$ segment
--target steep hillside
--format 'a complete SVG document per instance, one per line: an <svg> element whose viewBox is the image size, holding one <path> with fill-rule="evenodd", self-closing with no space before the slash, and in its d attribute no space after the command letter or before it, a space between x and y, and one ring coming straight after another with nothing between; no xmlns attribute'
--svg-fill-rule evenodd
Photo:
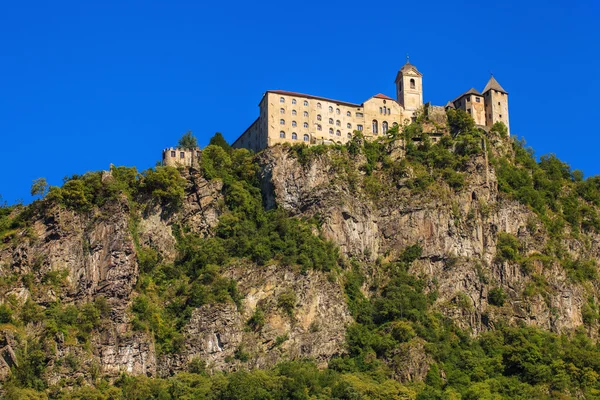
<svg viewBox="0 0 600 400"><path fill-rule="evenodd" d="M345 146L275 146L256 155L216 142L203 150L199 168L178 170L165 166L139 173L133 168L113 167L110 171L74 176L32 205L5 207L0 210L1 374L7 398L349 398L596 398L600 392L600 352L597 347L598 313L597 261L600 257L600 179L583 177L551 155L537 161L523 143L510 138L500 123L487 133L476 129L470 117L459 111L449 111L449 134L434 144L425 132L430 121L423 119L372 143L358 135Z"/></svg>

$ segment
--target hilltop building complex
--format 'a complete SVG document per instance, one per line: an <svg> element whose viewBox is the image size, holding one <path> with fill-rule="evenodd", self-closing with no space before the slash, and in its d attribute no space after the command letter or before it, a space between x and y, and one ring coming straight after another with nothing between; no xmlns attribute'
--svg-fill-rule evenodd
<svg viewBox="0 0 600 400"><path fill-rule="evenodd" d="M408 62L398 72L395 80L396 88L396 99L380 94L375 95L360 104L293 92L277 90L269 90L263 96L259 104L260 112L259 116L233 144L233 147L246 148L257 151L279 143L305 143L309 144L328 143L344 143L351 139L354 131L361 131L367 138L385 134L392 126L405 124L416 119L417 113L423 109L423 76L414 65ZM444 106L463 110L471 114L478 126L491 127L495 122L501 121L509 128L508 105L508 94L492 75L482 93L474 89L469 90Z"/></svg>

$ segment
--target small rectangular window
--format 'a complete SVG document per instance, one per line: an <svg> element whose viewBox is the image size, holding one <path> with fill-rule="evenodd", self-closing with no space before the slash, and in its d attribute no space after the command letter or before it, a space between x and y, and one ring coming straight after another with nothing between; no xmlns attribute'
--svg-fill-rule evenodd
<svg viewBox="0 0 600 400"><path fill-rule="evenodd" d="M471 101L469 96L468 98L467 96L467 102L470 102Z"/></svg>
<svg viewBox="0 0 600 400"><path fill-rule="evenodd" d="M501 115L500 113L499 118L502 118L502 114Z"/></svg>
<svg viewBox="0 0 600 400"><path fill-rule="evenodd" d="M184 152L180 152L180 157L181 159L185 158L185 153Z"/></svg>
<svg viewBox="0 0 600 400"><path fill-rule="evenodd" d="M361 124L357 125L357 130L359 131L363 131L363 125L359 125Z"/></svg>
<svg viewBox="0 0 600 400"><path fill-rule="evenodd" d="M502 103L498 102L498 106L502 105L500 104Z"/></svg>
<svg viewBox="0 0 600 400"><path fill-rule="evenodd" d="M171 157L176 157L176 152L175 151L171 151Z"/></svg>
<svg viewBox="0 0 600 400"><path fill-rule="evenodd" d="M478 97L476 97L476 102L479 103L480 103L480 100L482 100Z"/></svg>

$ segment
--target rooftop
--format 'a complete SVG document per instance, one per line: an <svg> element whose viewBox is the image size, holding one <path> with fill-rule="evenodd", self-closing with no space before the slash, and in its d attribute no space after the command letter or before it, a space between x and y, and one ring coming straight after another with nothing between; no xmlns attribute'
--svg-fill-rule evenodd
<svg viewBox="0 0 600 400"><path fill-rule="evenodd" d="M495 90L503 93L508 94L497 81L494 77L493 75L492 75L489 80L484 89L483 92L484 93L488 92L490 90Z"/></svg>
<svg viewBox="0 0 600 400"><path fill-rule="evenodd" d="M286 95L319 100L326 101L349 106L354 107L361 107L361 105L359 104L327 98L318 96L311 95L295 92L279 90L268 90L267 93L272 93Z"/></svg>

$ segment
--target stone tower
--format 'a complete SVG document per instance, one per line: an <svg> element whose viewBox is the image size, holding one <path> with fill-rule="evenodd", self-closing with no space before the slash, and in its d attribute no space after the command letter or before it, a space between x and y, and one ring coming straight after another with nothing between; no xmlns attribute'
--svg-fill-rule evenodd
<svg viewBox="0 0 600 400"><path fill-rule="evenodd" d="M403 106L405 110L414 112L423 105L423 98L422 75L412 63L411 65L407 58L407 63L400 69L395 80L397 92L397 101Z"/></svg>
<svg viewBox="0 0 600 400"><path fill-rule="evenodd" d="M508 94L496 80L492 74L489 80L483 91L485 105L486 119L486 126L491 127L495 122L502 121L506 126L510 132L509 124L508 105Z"/></svg>

